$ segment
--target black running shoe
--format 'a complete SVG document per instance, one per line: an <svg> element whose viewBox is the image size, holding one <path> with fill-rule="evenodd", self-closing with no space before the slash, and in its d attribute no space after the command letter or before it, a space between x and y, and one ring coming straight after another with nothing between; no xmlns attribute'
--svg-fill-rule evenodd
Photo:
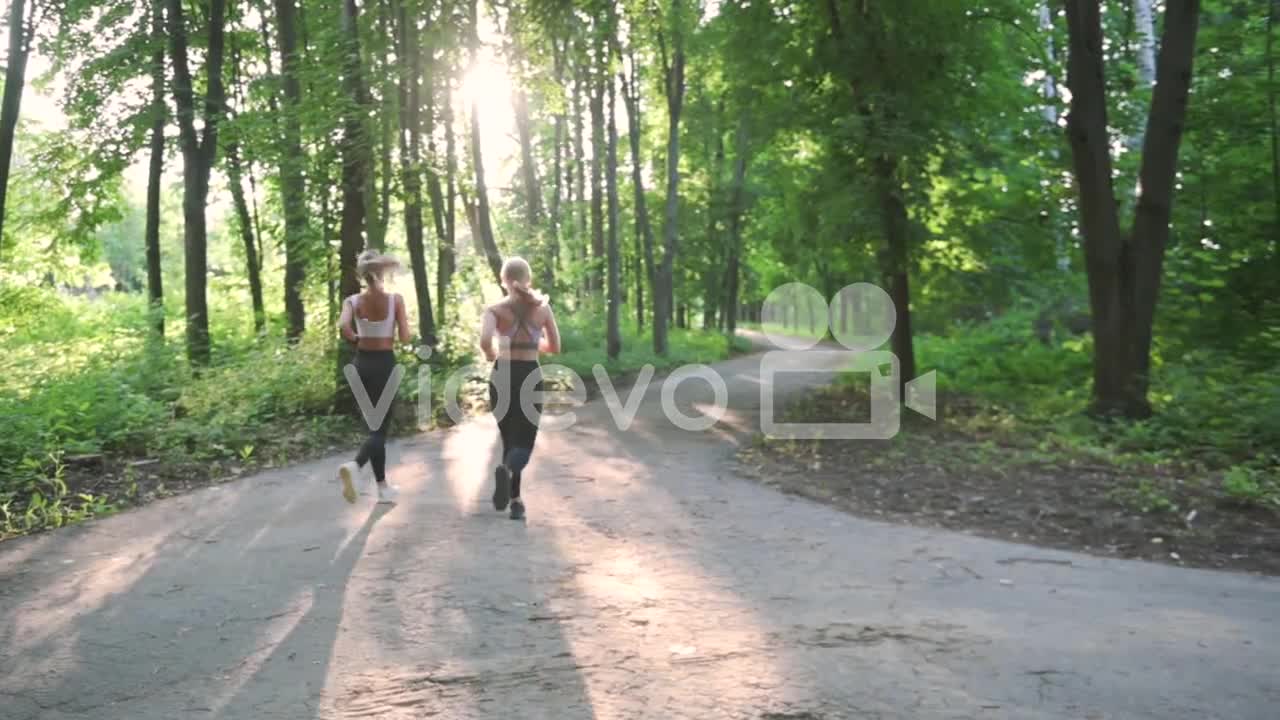
<svg viewBox="0 0 1280 720"><path fill-rule="evenodd" d="M501 511L507 508L510 497L511 487L511 471L504 465L499 465L495 471L495 486L492 499L495 510Z"/></svg>
<svg viewBox="0 0 1280 720"><path fill-rule="evenodd" d="M525 508L523 502L518 498L511 500L510 513L510 518L513 520L523 520L525 517Z"/></svg>

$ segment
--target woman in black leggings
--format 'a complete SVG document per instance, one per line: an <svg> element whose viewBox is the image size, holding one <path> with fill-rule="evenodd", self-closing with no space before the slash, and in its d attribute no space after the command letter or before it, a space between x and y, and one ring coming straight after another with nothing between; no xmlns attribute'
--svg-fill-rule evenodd
<svg viewBox="0 0 1280 720"><path fill-rule="evenodd" d="M378 503L392 503L397 491L386 483L385 468L385 441L393 409L393 399L404 372L397 369L393 348L397 331L401 342L408 342L410 338L407 314L402 296L384 291L384 276L399 267L399 262L372 249L361 254L357 261L357 271L366 289L344 300L339 326L343 336L358 346L354 364L357 377L347 376L354 392L358 392L357 383L363 388L369 407L375 409L372 417L365 417L371 431L353 461L339 466L338 473L344 498L353 504L357 498L356 478L367 464L371 465L376 482ZM378 418L378 410L384 407L386 411ZM383 401L384 391L392 395Z"/></svg>
<svg viewBox="0 0 1280 720"><path fill-rule="evenodd" d="M510 502L510 518L519 520L525 518L525 507L521 495L521 473L529 462L537 434L537 418L542 409L540 404L527 401L531 392L541 391L541 373L538 359L541 352L556 353L560 351L560 339L555 319L546 297L530 288L531 270L527 262L520 258L510 258L504 264L500 275L508 297L486 309L483 320L480 343L486 358L494 364L489 383L490 407L497 419L502 442L502 459L495 471L494 507L501 512Z"/></svg>

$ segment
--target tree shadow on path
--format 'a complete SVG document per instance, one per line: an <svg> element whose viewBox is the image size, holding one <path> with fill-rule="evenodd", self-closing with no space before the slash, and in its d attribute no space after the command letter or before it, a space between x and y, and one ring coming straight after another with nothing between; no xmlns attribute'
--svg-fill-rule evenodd
<svg viewBox="0 0 1280 720"><path fill-rule="evenodd" d="M406 525L369 582L380 590L369 597L361 615L371 620L361 632L360 653L370 661L344 679L332 701L342 717L416 718L437 713L450 718L491 717L539 717L580 720L597 717L575 653L551 602L565 590L574 572L551 540L551 530L534 514L528 522L510 520L490 505L491 472L497 460L496 430L482 423L445 435L442 441L407 450L402 466L418 468L432 477L407 502Z"/></svg>
<svg viewBox="0 0 1280 720"><path fill-rule="evenodd" d="M1073 717L1202 717L1211 712L1239 718L1269 718L1271 698L1265 671L1276 655L1258 636L1280 639L1266 620L1278 586L1243 577L1207 575L1155 566L1074 559L1074 564L1032 563L1002 564L1000 559L1022 555L1056 558L1058 554L949 533L859 520L813 502L780 494L735 476L730 454L758 425L760 383L749 358L718 367L741 380L730 385L730 418L713 430L697 434L676 429L659 409L654 387L630 431L620 433L599 404L581 410L581 426L548 438L548 461L536 471L563 494L563 512L556 517L559 551L582 568L560 611L575 618L567 630L585 665L620 645L631 648L632 695L643 698L654 716L692 718L747 716L937 718L962 716ZM688 413L713 403L706 384L687 383L677 392L677 403ZM628 679L617 673L589 678L593 696Z"/></svg>
<svg viewBox="0 0 1280 720"><path fill-rule="evenodd" d="M342 611L341 601L348 581L386 508L378 507L362 516L342 502L331 482L332 462L324 461L266 473L244 481L164 501L73 534L79 542L101 543L106 557L79 558L86 569L62 578L36 566L27 581L37 589L3 612L7 657L0 692L16 699L15 718L171 718L176 716L263 717L275 707L282 717L297 718L322 683ZM82 547L68 547L68 555L85 555ZM256 680L278 675L269 688ZM56 544L44 544L41 553L56 552ZM136 539L125 531L137 527Z"/></svg>

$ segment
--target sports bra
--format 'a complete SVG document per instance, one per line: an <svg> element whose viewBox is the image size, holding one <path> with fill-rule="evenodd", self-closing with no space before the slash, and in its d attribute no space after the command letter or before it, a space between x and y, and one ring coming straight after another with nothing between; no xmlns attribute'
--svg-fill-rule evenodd
<svg viewBox="0 0 1280 720"><path fill-rule="evenodd" d="M528 306L517 302L510 305L514 317L514 321L511 329L502 335L509 340L508 347L513 350L538 350L541 333L541 328L535 327L527 320ZM522 329L524 329L528 340L515 340L516 335Z"/></svg>
<svg viewBox="0 0 1280 720"><path fill-rule="evenodd" d="M387 317L381 321L374 321L360 318L357 312L360 294L354 294L347 299L351 303L358 336L362 338L394 338L395 328L395 294L388 294Z"/></svg>

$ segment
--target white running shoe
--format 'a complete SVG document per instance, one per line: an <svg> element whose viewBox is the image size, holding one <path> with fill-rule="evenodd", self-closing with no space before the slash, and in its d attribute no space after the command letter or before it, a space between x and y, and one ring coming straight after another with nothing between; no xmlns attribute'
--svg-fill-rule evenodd
<svg viewBox="0 0 1280 720"><path fill-rule="evenodd" d="M398 489L387 484L383 483L377 485L377 504L390 504L395 503L399 494Z"/></svg>
<svg viewBox="0 0 1280 720"><path fill-rule="evenodd" d="M353 462L349 461L340 465L337 472L342 488L342 494L345 500L349 503L354 503L357 498L357 492L354 484L359 473L359 467Z"/></svg>

